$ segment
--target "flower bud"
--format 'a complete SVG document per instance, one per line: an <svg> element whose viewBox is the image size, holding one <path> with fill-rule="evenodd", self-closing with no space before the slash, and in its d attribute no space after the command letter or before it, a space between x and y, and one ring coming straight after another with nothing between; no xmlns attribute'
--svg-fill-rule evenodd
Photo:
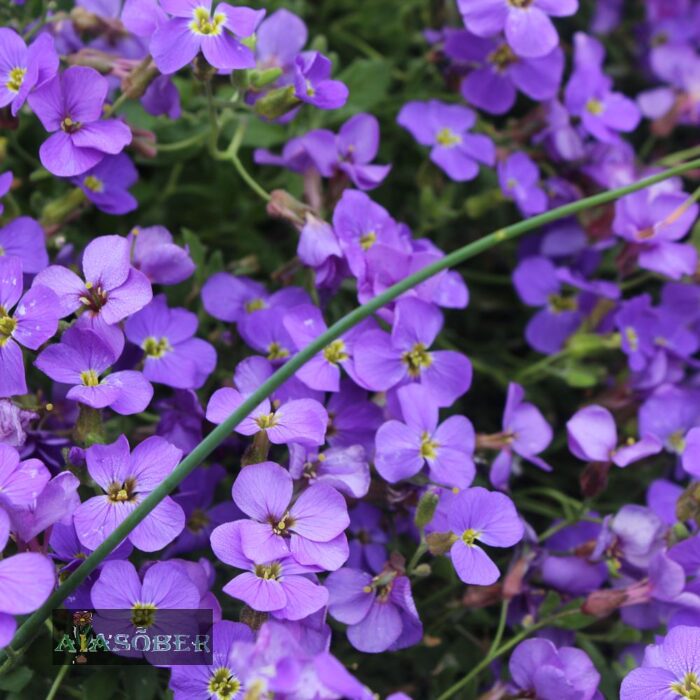
<svg viewBox="0 0 700 700"><path fill-rule="evenodd" d="M457 539L456 534L449 532L443 533L431 533L426 536L426 540L430 553L434 555L441 555L447 553Z"/></svg>
<svg viewBox="0 0 700 700"><path fill-rule="evenodd" d="M431 491L427 491L421 498L416 509L414 520L417 527L421 529L428 525L432 520L439 502L439 498L437 494Z"/></svg>
<svg viewBox="0 0 700 700"><path fill-rule="evenodd" d="M295 95L295 90L293 86L286 86L271 91L255 103L255 109L256 113L265 118L271 120L276 119L286 114L301 103Z"/></svg>

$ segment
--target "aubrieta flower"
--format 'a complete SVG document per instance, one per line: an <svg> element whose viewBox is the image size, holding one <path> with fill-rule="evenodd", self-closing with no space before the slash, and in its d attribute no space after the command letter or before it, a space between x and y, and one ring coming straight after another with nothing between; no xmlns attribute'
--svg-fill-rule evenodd
<svg viewBox="0 0 700 700"><path fill-rule="evenodd" d="M22 260L22 273L27 274L36 274L49 265L49 259L46 247L46 236L42 227L37 221L29 217L22 216L15 219L0 229L0 256L16 256Z"/></svg>
<svg viewBox="0 0 700 700"><path fill-rule="evenodd" d="M187 247L182 247L174 243L172 234L163 226L142 227L133 228L127 237L131 245L132 255L131 265L143 273L153 284L170 285L177 284L191 277L195 269L195 265L190 255Z"/></svg>
<svg viewBox="0 0 700 700"><path fill-rule="evenodd" d="M415 644L422 637L422 626L413 600L409 578L389 567L375 576L360 570L344 568L330 574L324 581L329 593L329 614L338 621L348 625L347 631L348 641L357 649L366 653L380 653L387 650L398 650Z"/></svg>
<svg viewBox="0 0 700 700"><path fill-rule="evenodd" d="M11 513L28 507L42 491L50 479L50 473L43 463L37 459L21 460L18 451L14 448L4 443L0 443L0 513Z"/></svg>
<svg viewBox="0 0 700 700"><path fill-rule="evenodd" d="M17 625L14 615L25 615L32 612L41 606L52 592L55 585L56 577L54 565L48 557L36 552L22 552L3 558L0 562L0 648L7 646L11 641L15 633ZM0 507L0 551L4 550L9 539L10 529L9 515Z"/></svg>
<svg viewBox="0 0 700 700"><path fill-rule="evenodd" d="M265 70L271 68L281 68L286 78L293 69L296 58L302 50L308 38L308 31L305 23L300 17L285 8L281 8L264 19L259 26L256 35L255 55L258 69Z"/></svg>
<svg viewBox="0 0 700 700"><path fill-rule="evenodd" d="M122 435L115 442L105 445L94 445L86 450L87 471L104 493L84 501L74 513L74 523L79 539L84 546L95 549L175 467L179 462L182 452L158 436L149 437L131 451L126 437ZM128 536L129 541L138 549L148 552L158 551L175 539L185 527L185 514L180 506L169 496L164 498Z"/></svg>
<svg viewBox="0 0 700 700"><path fill-rule="evenodd" d="M498 176L501 189L506 197L514 200L521 213L525 216L530 216L542 213L548 209L548 203L547 196L544 190L539 186L540 176L539 170L535 163L523 152L512 153L505 161L498 162Z"/></svg>
<svg viewBox="0 0 700 700"><path fill-rule="evenodd" d="M17 114L32 90L41 86L55 75L58 69L59 61L51 35L41 33L28 48L24 41L13 29L2 27L0 31L0 107L11 106L11 112L13 116Z"/></svg>
<svg viewBox="0 0 700 700"><path fill-rule="evenodd" d="M88 200L103 212L114 215L121 215L132 211L137 208L138 202L128 190L138 180L138 173L130 158L124 152L114 156L106 156L96 165L77 178L73 178L72 182L82 190Z"/></svg>
<svg viewBox="0 0 700 700"><path fill-rule="evenodd" d="M660 643L647 647L642 664L639 668L633 669L623 680L620 690L620 700L672 700L676 698L685 698L689 700L700 695L700 660L697 651L700 640L700 628L681 625L670 630Z"/></svg>
<svg viewBox="0 0 700 700"><path fill-rule="evenodd" d="M270 612L275 617L287 620L301 620L316 612L328 603L328 591L310 576L316 568L299 565L291 557L269 560L259 556L249 557L244 553L242 545L243 537L242 527L243 520L221 525L214 530L211 537L211 547L217 558L242 572L224 586L223 591L233 597L241 600L253 609L262 612Z"/></svg>
<svg viewBox="0 0 700 700"><path fill-rule="evenodd" d="M46 130L52 134L41 146L39 153L42 164L52 174L63 177L72 177L80 175L96 165L108 154L117 155L132 141L131 129L119 119L101 120L103 106L108 92L108 81L91 67L74 66L57 75L29 95L29 104Z"/></svg>
<svg viewBox="0 0 700 700"><path fill-rule="evenodd" d="M265 14L265 10L256 10L246 7L235 7L225 2L220 2L212 10L212 0L161 0L161 7L173 17L159 26L151 36L150 50L157 67L164 74L174 73L192 61L200 51L209 64L225 73L240 69L254 68L256 64L253 52L240 40L252 36Z"/></svg>
<svg viewBox="0 0 700 700"><path fill-rule="evenodd" d="M6 195L10 190L12 186L14 178L12 171L7 171L0 174L0 199ZM4 211L4 204L0 201L0 216Z"/></svg>
<svg viewBox="0 0 700 700"><path fill-rule="evenodd" d="M36 284L23 295L23 268L21 258L13 256L1 256L0 261L0 396L5 397L27 393L27 388L22 350L22 346L35 351L56 332L60 315L58 307L59 301L55 293L48 287Z"/></svg>
<svg viewBox="0 0 700 700"><path fill-rule="evenodd" d="M202 386L216 365L216 351L211 344L194 336L197 330L198 322L197 315L185 309L168 307L165 295L159 294L140 311L130 316L126 321L124 329L127 339L141 348L144 354L144 376L151 381L182 389L197 389Z"/></svg>
<svg viewBox="0 0 700 700"><path fill-rule="evenodd" d="M639 440L630 439L624 446L618 448L618 436L614 417L605 407L592 405L579 410L567 423L567 431L569 448L576 457L585 461L612 463L619 467L625 467L634 462L659 453L663 447L659 439L651 434L645 435Z"/></svg>
<svg viewBox="0 0 700 700"><path fill-rule="evenodd" d="M566 697L575 700L592 700L603 699L598 690L600 675L586 653L582 650L571 647L556 647L549 639L527 639L518 645L511 656L508 666L516 695L527 697L531 695L539 700L561 700Z"/></svg>
<svg viewBox="0 0 700 700"><path fill-rule="evenodd" d="M98 316L108 325L115 324L144 307L152 298L151 286L147 277L130 265L130 242L125 238L113 235L95 238L85 248L82 260L82 266L85 282L75 273L61 265L53 265L40 272L34 280L34 286L42 285L54 291L58 298L58 309L61 318L83 308L92 318Z"/></svg>
<svg viewBox="0 0 700 700"><path fill-rule="evenodd" d="M417 298L405 298L396 303L395 319L391 334L378 330L371 330L361 335L356 341L354 357L356 375L365 387L374 391L385 391L395 386L410 382L418 382L428 389L438 406L448 406L468 390L471 383L472 373L470 361L463 355L453 351L431 351L430 348L440 332L443 322L442 314L436 307Z"/></svg>
<svg viewBox="0 0 700 700"><path fill-rule="evenodd" d="M392 483L413 477L427 464L430 479L438 484L466 489L472 482L475 475L473 456L475 441L474 429L467 418L459 415L451 416L439 425L439 409L428 390L417 384L411 384L398 389L397 394L403 421L391 420L381 425L376 435L375 466L381 477Z"/></svg>
<svg viewBox="0 0 700 700"><path fill-rule="evenodd" d="M328 110L338 109L346 103L349 93L347 86L340 81L331 79L332 65L330 59L318 52L307 52L297 56L295 61L294 82L295 97L302 102L313 105L319 109Z"/></svg>
<svg viewBox="0 0 700 700"><path fill-rule="evenodd" d="M460 65L465 64L470 70L461 83L461 93L468 103L491 114L506 114L515 104L518 90L535 101L551 100L556 96L560 86L565 63L563 50L557 46L547 55L537 58L524 58L516 55L504 40L478 37L465 30L451 30L446 36L444 49L446 54Z"/></svg>
<svg viewBox="0 0 700 700"><path fill-rule="evenodd" d="M517 55L529 58L541 57L551 52L558 44L559 38L550 16L563 17L575 14L578 9L578 0L457 0L466 28L480 37L489 37L504 31L509 44Z"/></svg>
<svg viewBox="0 0 700 700"><path fill-rule="evenodd" d="M487 585L495 583L500 575L498 568L477 542L496 547L512 547L523 538L524 528L513 503L506 495L498 492L490 492L480 487L474 487L460 492L448 501L446 518L449 528L456 538L450 549L450 554L455 570L462 581L468 584Z"/></svg>
<svg viewBox="0 0 700 700"><path fill-rule="evenodd" d="M410 102L403 106L397 118L397 122L409 131L420 144L431 147L430 159L452 179L458 181L472 180L479 174L479 163L491 166L495 164L495 145L486 135L468 133L476 122L476 115L471 109L458 105L451 105L435 100L424 102Z"/></svg>
<svg viewBox="0 0 700 700"><path fill-rule="evenodd" d="M236 700L246 689L242 679L249 670L245 664L245 655L241 652L254 642L254 635L249 627L241 623L222 620L214 623L211 631L212 643L212 664L208 665L173 666L171 670L170 685L175 700Z"/></svg>
<svg viewBox="0 0 700 700"><path fill-rule="evenodd" d="M343 448L331 448L322 452L316 451L297 444L291 444L289 448L289 472L294 479L301 479L310 484L323 483L331 486L347 497L359 499L367 495L371 482L370 469L366 452L363 446L358 444Z"/></svg>
<svg viewBox="0 0 700 700"><path fill-rule="evenodd" d="M346 502L342 495L331 486L324 483L314 483L299 494L292 503L294 483L289 472L273 462L264 462L243 468L234 482L232 493L234 502L250 519L239 520L242 551L247 557L261 561L270 561L291 556L298 563L305 566L315 566L327 570L337 570L348 558L348 543L344 531L349 524Z"/></svg>
<svg viewBox="0 0 700 700"><path fill-rule="evenodd" d="M96 333L90 330L73 327L63 333L60 343L48 346L37 357L35 364L41 371L56 382L71 386L65 397L96 409L109 407L121 415L131 415L145 410L153 395L153 387L140 371L126 370L105 374L118 358L112 347Z"/></svg>

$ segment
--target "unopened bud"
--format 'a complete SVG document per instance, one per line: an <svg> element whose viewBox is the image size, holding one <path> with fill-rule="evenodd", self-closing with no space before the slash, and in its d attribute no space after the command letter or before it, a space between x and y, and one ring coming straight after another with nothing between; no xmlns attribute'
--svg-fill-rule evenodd
<svg viewBox="0 0 700 700"><path fill-rule="evenodd" d="M283 73L282 69L278 67L269 68L260 70L259 69L255 69L248 72L248 79L250 86L254 89L259 90L275 82Z"/></svg>
<svg viewBox="0 0 700 700"><path fill-rule="evenodd" d="M296 97L294 86L287 86L272 90L254 104L256 113L265 118L271 120L277 119L286 114L299 105L301 101Z"/></svg>
<svg viewBox="0 0 700 700"><path fill-rule="evenodd" d="M624 590L616 589L607 589L592 592L587 598L581 609L583 613L596 617L601 618L607 617L621 607L626 601L627 595Z"/></svg>
<svg viewBox="0 0 700 700"><path fill-rule="evenodd" d="M445 532L443 533L431 533L426 536L426 540L428 547L430 553L436 556L446 554L457 540L456 534L449 532Z"/></svg>
<svg viewBox="0 0 700 700"><path fill-rule="evenodd" d="M438 495L432 491L427 491L421 498L416 509L414 520L415 523L418 528L422 529L432 521L439 501Z"/></svg>
<svg viewBox="0 0 700 700"><path fill-rule="evenodd" d="M413 573L416 577L423 578L428 576L432 573L432 569L429 563L422 563L417 566L413 571Z"/></svg>

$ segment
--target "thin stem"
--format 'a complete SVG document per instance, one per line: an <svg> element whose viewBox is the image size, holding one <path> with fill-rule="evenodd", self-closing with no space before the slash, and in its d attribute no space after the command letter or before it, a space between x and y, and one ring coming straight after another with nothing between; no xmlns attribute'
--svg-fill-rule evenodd
<svg viewBox="0 0 700 700"><path fill-rule="evenodd" d="M490 656L495 653L501 643L505 630L507 619L507 615L510 602L510 599L504 599L501 605L499 620L496 633L489 649L487 656Z"/></svg>
<svg viewBox="0 0 700 700"><path fill-rule="evenodd" d="M10 645L11 650L21 649L30 640L52 611L64 601L134 529L170 493L228 437L236 426L259 405L327 345L409 290L446 269L453 267L494 247L557 220L575 215L592 207L612 202L624 196L700 166L699 159L626 186L585 198L512 225L485 236L445 256L403 279L335 323L293 357L264 382L222 423L218 426L153 490L20 627ZM0 651L0 663L7 657L7 648Z"/></svg>
<svg viewBox="0 0 700 700"><path fill-rule="evenodd" d="M60 668L48 693L45 700L53 700L56 696L59 690L61 684L69 669L70 669L70 665L66 664Z"/></svg>

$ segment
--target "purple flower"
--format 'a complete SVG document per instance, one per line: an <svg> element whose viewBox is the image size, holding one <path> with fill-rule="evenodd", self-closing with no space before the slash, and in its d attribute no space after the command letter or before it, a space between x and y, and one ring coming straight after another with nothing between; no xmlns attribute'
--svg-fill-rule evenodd
<svg viewBox="0 0 700 700"><path fill-rule="evenodd" d="M141 103L147 113L156 116L165 115L172 120L176 120L180 118L181 114L181 108L180 95L177 87L169 76L165 75L161 75L156 78L148 87L141 99Z"/></svg>
<svg viewBox="0 0 700 700"><path fill-rule="evenodd" d="M278 408L273 408L270 399L266 399L233 429L241 435L254 435L263 430L272 444L284 444L296 442L311 446L323 444L328 420L327 413L321 404L312 399L301 399L288 401ZM209 400L206 411L206 419L217 424L224 422L238 406L242 404L246 397L236 389L226 387L216 391Z"/></svg>
<svg viewBox="0 0 700 700"><path fill-rule="evenodd" d="M501 493L488 491L480 487L474 487L461 492L448 502L447 522L450 529L457 538L449 551L456 571L461 580L468 584L487 585L495 583L500 575L498 568L477 542L496 547L510 547L516 544L523 538L524 527L510 498Z"/></svg>
<svg viewBox="0 0 700 700"><path fill-rule="evenodd" d="M160 421L157 427L157 434L161 436L184 452L189 453L202 439L202 426L204 418L204 412L194 391L177 390L173 393L172 398L157 402L156 406L160 415Z"/></svg>
<svg viewBox="0 0 700 700"><path fill-rule="evenodd" d="M194 273L195 265L190 256L187 247L183 248L174 243L172 235L167 229L161 226L154 226L145 228L135 227L127 237L132 247L132 266L144 273L153 284L170 285L177 284L187 279Z"/></svg>
<svg viewBox="0 0 700 700"><path fill-rule="evenodd" d="M241 550L247 557L261 561L269 561L286 558L291 555L296 562L304 566L314 566L336 571L348 558L348 545L344 530L350 523L344 498L332 487L323 483L315 483L299 494L292 505L293 481L289 472L273 462L264 462L243 468L234 483L232 492L234 503L251 519L240 521Z"/></svg>
<svg viewBox="0 0 700 700"><path fill-rule="evenodd" d="M700 657L698 650L700 643L700 631L697 627L677 626L670 630L660 644L647 647L641 667L632 670L623 680L620 692L620 700L671 700L678 697L692 698L698 691L698 680L700 676Z"/></svg>
<svg viewBox="0 0 700 700"><path fill-rule="evenodd" d="M364 501L358 503L350 512L350 525L348 531L353 535L349 543L350 552L346 568L359 569L367 569L375 573L381 572L388 558L386 546L389 537L382 525L382 512L378 509Z"/></svg>
<svg viewBox="0 0 700 700"><path fill-rule="evenodd" d="M105 493L91 498L80 505L74 515L74 524L80 541L84 546L95 549L135 508L177 465L181 456L181 451L157 436L150 437L130 451L127 439L123 434L113 443L105 445L94 445L86 450L87 470L91 477ZM165 497L127 537L135 547L146 552L158 551L171 542L184 529L185 515L181 507L170 497Z"/></svg>
<svg viewBox="0 0 700 700"><path fill-rule="evenodd" d="M116 412L125 415L140 413L146 409L153 395L153 388L141 372L127 370L114 372L101 376L118 360L110 345L97 334L89 330L73 327L64 332L60 343L49 346L40 353L35 362L36 366L54 381L71 386L66 395L67 398L98 409L109 407Z"/></svg>
<svg viewBox="0 0 700 700"><path fill-rule="evenodd" d="M223 1L212 10L212 0L161 0L161 7L174 18L161 24L154 32L150 44L150 49L157 67L164 74L174 73L192 61L201 50L208 63L223 72L230 72L235 69L254 68L256 64L253 52L239 40L252 36L265 14L264 10L257 11L247 7L235 7Z"/></svg>
<svg viewBox="0 0 700 700"><path fill-rule="evenodd" d="M262 612L270 612L275 617L288 620L301 620L325 606L328 601L328 591L316 583L308 576L314 569L300 565L290 557L279 559L267 560L257 555L252 559L243 552L243 520L221 525L214 530L211 537L211 545L214 553L221 561L243 571L223 587L223 591L234 598L238 598L255 610Z"/></svg>
<svg viewBox="0 0 700 700"><path fill-rule="evenodd" d="M342 380L339 392L331 395L326 407L329 420L326 436L327 443L334 447L350 447L358 444L363 446L367 454L372 454L374 446L374 439L377 428L382 424L382 412L378 405L368 399L366 391L350 380Z"/></svg>
<svg viewBox="0 0 700 700"><path fill-rule="evenodd" d="M58 299L52 290L45 286L35 285L22 296L22 260L14 256L1 256L0 261L0 398L27 393L27 389L22 352L22 345L34 351L55 334L58 324Z"/></svg>
<svg viewBox="0 0 700 700"><path fill-rule="evenodd" d="M306 52L296 57L295 64L294 81L295 95L300 101L310 104L320 109L327 110L338 109L346 103L349 92L345 84L339 81L331 79L331 61L325 56L318 52Z"/></svg>
<svg viewBox="0 0 700 700"><path fill-rule="evenodd" d="M310 484L321 482L330 485L346 496L359 499L367 495L370 485L370 470L367 456L364 447L358 444L344 448L333 448L317 453L301 445L291 444L289 448L290 457L289 472L294 479L304 479Z"/></svg>
<svg viewBox="0 0 700 700"><path fill-rule="evenodd" d="M663 447L658 438L653 435L645 435L638 441L632 439L619 449L616 424L612 414L602 406L592 405L579 410L567 423L567 431L569 447L572 453L581 460L607 463L611 461L619 467L625 467L634 462L659 453Z"/></svg>
<svg viewBox="0 0 700 700"><path fill-rule="evenodd" d="M505 161L498 162L498 174L500 186L505 196L514 200L523 216L532 216L546 211L548 207L547 197L545 192L539 185L540 176L538 168L532 160L523 152L512 153Z"/></svg>
<svg viewBox="0 0 700 700"><path fill-rule="evenodd" d="M138 172L130 159L126 154L122 153L115 156L106 156L96 165L80 176L72 180L95 206L103 212L114 215L126 214L137 208L138 204L137 200L128 192L128 188L135 184L138 178Z"/></svg>
<svg viewBox="0 0 700 700"><path fill-rule="evenodd" d="M56 74L59 62L52 38L47 34L41 34L28 48L20 36L12 29L4 27L0 29L0 108L11 104L11 113L15 117L26 100L31 90L39 87Z"/></svg>
<svg viewBox="0 0 700 700"><path fill-rule="evenodd" d="M329 612L332 617L348 626L347 631L348 640L356 649L368 653L380 653L387 650L393 651L411 646L419 641L422 636L422 626L412 596L409 579L395 570L386 569L374 577L363 571L348 568L344 568L330 574L324 581L329 593Z"/></svg>
<svg viewBox="0 0 700 700"><path fill-rule="evenodd" d="M514 693L526 696L531 695L539 700L561 700L565 698L573 700L595 700L602 697L598 691L600 676L592 662L585 652L572 647L557 648L549 639L531 639L522 642L515 648L509 662L509 669L515 688Z"/></svg>
<svg viewBox="0 0 700 700"><path fill-rule="evenodd" d="M9 513L29 507L44 488L50 479L50 473L43 463L36 459L21 460L17 450L4 443L0 443L0 512L8 511Z"/></svg>
<svg viewBox="0 0 700 700"><path fill-rule="evenodd" d="M256 33L256 42L255 51L258 69L265 69L278 67L288 73L292 70L297 56L302 50L308 38L308 31L302 19L295 14L283 8L273 13L262 21Z"/></svg>
<svg viewBox="0 0 700 700"><path fill-rule="evenodd" d="M578 0L457 0L466 28L480 37L489 37L504 31L509 44L517 55L529 58L541 57L550 53L557 45L559 41L558 34L549 16L563 17L575 14L578 9Z"/></svg>
<svg viewBox="0 0 700 700"><path fill-rule="evenodd" d="M441 312L433 305L415 298L406 298L396 303L395 319L391 334L378 330L365 332L355 343L355 373L365 387L374 391L385 391L399 384L418 382L428 389L438 406L448 406L468 390L471 383L472 372L469 360L458 352L448 351L429 351L442 327L443 319Z"/></svg>
<svg viewBox="0 0 700 700"><path fill-rule="evenodd" d="M32 218L22 216L15 219L0 229L0 256L15 256L21 259L23 274L35 274L47 267L49 260L46 248L46 236L40 224Z"/></svg>
<svg viewBox="0 0 700 700"><path fill-rule="evenodd" d="M377 432L375 466L380 475L392 484L415 476L427 463L430 481L451 487L466 488L471 484L475 475L473 456L475 442L474 429L467 418L458 415L452 416L439 425L439 410L429 391L417 384L410 384L399 389L397 394L404 422L391 420L383 424Z"/></svg>
<svg viewBox="0 0 700 700"><path fill-rule="evenodd" d="M27 429L30 423L38 418L38 414L21 408L15 404L10 399L4 398L0 398L0 442L13 447L21 447L25 444L27 437Z"/></svg>
<svg viewBox="0 0 700 700"><path fill-rule="evenodd" d="M12 186L14 179L13 174L10 170L0 174L0 198L4 197L10 190ZM0 214L4 213L4 206L2 202L0 202Z"/></svg>
<svg viewBox="0 0 700 700"><path fill-rule="evenodd" d="M452 179L458 181L472 180L479 174L479 162L491 166L495 164L495 147L491 139L483 135L468 133L476 121L476 115L471 109L462 106L446 104L436 100L425 102L413 101L403 106L396 121L409 131L420 144L431 147L430 159Z"/></svg>
<svg viewBox="0 0 700 700"><path fill-rule="evenodd" d="M212 630L212 665L173 666L171 670L170 687L174 695L174 700L209 700L213 697L225 700L235 700L241 691L245 692L245 687L241 681L248 670L243 661L244 656L241 651L254 641L254 636L249 627L241 623L224 620L214 623Z"/></svg>
<svg viewBox="0 0 700 700"><path fill-rule="evenodd" d="M40 272L34 280L34 286L42 285L54 291L58 296L59 316L66 316L82 308L92 317L99 317L107 324L115 324L143 307L151 301L152 293L150 282L145 275L130 265L130 242L125 238L118 236L104 236L93 239L85 248L82 260L82 267L85 278L85 283L73 272L62 266L53 265Z"/></svg>
<svg viewBox="0 0 700 700"><path fill-rule="evenodd" d="M541 101L550 100L557 96L563 74L565 61L562 49L557 46L550 53L538 58L523 58L516 55L505 41L477 37L464 30L453 30L446 36L445 53L454 60L469 67L469 73L462 81L461 92L467 102L491 114L506 114L515 104L518 89L533 100Z"/></svg>
<svg viewBox="0 0 700 700"><path fill-rule="evenodd" d="M133 140L131 131L127 125L116 119L100 120L103 106L108 90L108 81L92 68L73 66L56 76L32 93L29 98L30 105L47 131L53 133L42 145L39 152L42 165L54 175L65 177L72 177L82 174L99 163L107 154L116 155Z"/></svg>
<svg viewBox="0 0 700 700"><path fill-rule="evenodd" d="M140 347L144 353L144 376L151 381L182 389L199 389L214 369L216 364L216 352L212 345L201 339L193 337L197 329L198 321L195 314L182 308L168 308L165 295L161 294L156 296L149 304L126 321L125 332L127 339Z"/></svg>

